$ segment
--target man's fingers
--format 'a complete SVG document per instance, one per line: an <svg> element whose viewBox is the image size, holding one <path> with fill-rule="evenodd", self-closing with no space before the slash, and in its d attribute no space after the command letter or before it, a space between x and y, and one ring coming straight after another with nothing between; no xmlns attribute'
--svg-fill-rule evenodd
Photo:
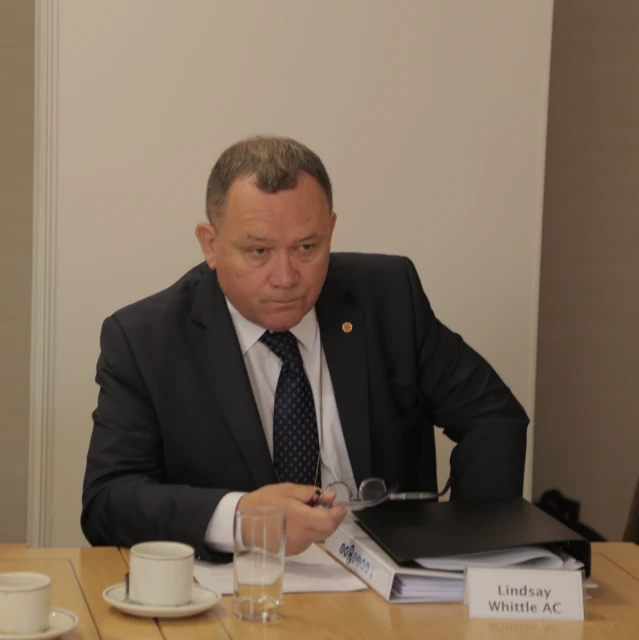
<svg viewBox="0 0 639 640"><path fill-rule="evenodd" d="M332 521L336 529L344 520L348 512L345 508L341 507L336 507L329 510L328 513L332 516Z"/></svg>
<svg viewBox="0 0 639 640"><path fill-rule="evenodd" d="M334 491L324 491L316 486L310 485L300 485L292 483L282 483L278 485L270 485L268 488L271 496L277 495L283 498L293 499L308 506L314 506L317 504L326 505L330 504L335 500L336 494Z"/></svg>
<svg viewBox="0 0 639 640"><path fill-rule="evenodd" d="M319 501L319 504L326 505L326 504L330 504L335 500L336 496L336 492L332 491L324 491Z"/></svg>
<svg viewBox="0 0 639 640"><path fill-rule="evenodd" d="M295 519L296 524L316 537L325 537L330 535L334 532L344 519L346 515L346 510L340 507L329 509L310 509L304 505L299 504L291 507L291 517Z"/></svg>
<svg viewBox="0 0 639 640"><path fill-rule="evenodd" d="M294 499L302 503L315 502L317 498L316 494L319 490L322 495L327 494L334 497L334 492L324 492L316 486L310 485L299 485L291 483L284 483L280 485L276 485L283 496Z"/></svg>
<svg viewBox="0 0 639 640"><path fill-rule="evenodd" d="M314 486L298 485L290 483L266 486L243 497L238 504L240 508L252 506L267 506L278 507L286 511L287 547L287 553L298 553L309 546L314 540L325 539L334 533L346 516L346 510L341 507L321 508L312 508L319 498L319 504L330 506L335 498L335 492L323 492L318 496L318 488Z"/></svg>

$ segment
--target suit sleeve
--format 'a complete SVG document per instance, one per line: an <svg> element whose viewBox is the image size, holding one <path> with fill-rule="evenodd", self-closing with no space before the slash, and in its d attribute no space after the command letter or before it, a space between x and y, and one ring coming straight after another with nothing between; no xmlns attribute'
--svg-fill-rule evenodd
<svg viewBox="0 0 639 640"><path fill-rule="evenodd" d="M408 275L412 292L416 335L418 343L418 372L421 390L432 422L442 428L447 436L457 443L451 455L452 498L473 499L486 499L518 496L522 495L526 447L526 429L529 421L524 409L488 362L436 318L426 297L413 264L407 259Z"/></svg>
<svg viewBox="0 0 639 640"><path fill-rule="evenodd" d="M158 419L123 330L117 319L112 316L104 322L100 338L101 352L97 366L96 382L99 386L98 405L93 415L94 425L89 448L83 489L81 524L87 540L93 545L129 546L144 540L171 540L184 542L195 548L196 556L206 560L229 561L229 555L214 552L204 544L208 524L220 500L228 492L222 489L204 488L166 483L162 439Z"/></svg>

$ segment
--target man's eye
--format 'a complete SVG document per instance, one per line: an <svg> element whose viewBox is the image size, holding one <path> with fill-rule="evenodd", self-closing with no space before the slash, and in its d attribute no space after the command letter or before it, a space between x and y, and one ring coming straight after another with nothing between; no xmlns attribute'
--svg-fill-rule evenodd
<svg viewBox="0 0 639 640"><path fill-rule="evenodd" d="M313 244L302 244L304 245L300 245L300 250L303 252L309 252L316 246Z"/></svg>
<svg viewBox="0 0 639 640"><path fill-rule="evenodd" d="M267 251L267 249L263 247L255 247L250 250L250 252L256 256L260 256L260 257L265 255Z"/></svg>

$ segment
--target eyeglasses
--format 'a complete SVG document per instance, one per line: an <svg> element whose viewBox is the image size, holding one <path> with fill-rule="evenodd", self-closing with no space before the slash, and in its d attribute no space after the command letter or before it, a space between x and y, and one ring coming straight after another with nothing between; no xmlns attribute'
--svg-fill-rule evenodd
<svg viewBox="0 0 639 640"><path fill-rule="evenodd" d="M450 489L452 482L452 475L447 481L443 489L438 492L396 492L397 486L387 487L385 481L380 478L368 478L362 481L355 496L347 483L343 481L336 481L326 486L325 491L334 491L337 495L331 506L340 506L353 511L375 506L389 500L396 501L417 500L421 501L434 500L446 494Z"/></svg>

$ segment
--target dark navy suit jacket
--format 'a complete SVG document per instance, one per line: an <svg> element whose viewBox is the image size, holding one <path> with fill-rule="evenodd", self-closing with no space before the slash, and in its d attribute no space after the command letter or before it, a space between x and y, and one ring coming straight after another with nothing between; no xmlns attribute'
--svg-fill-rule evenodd
<svg viewBox="0 0 639 640"><path fill-rule="evenodd" d="M220 499L230 490L250 491L277 481L235 330L214 271L201 263L168 289L116 312L103 323L96 381L100 387L84 482L82 528L92 545L131 545L142 540L167 539L190 543L202 559L222 559L204 545L205 530ZM523 409L488 363L434 316L413 264L406 258L392 256L332 253L327 278L315 307L346 445L356 481L375 475L404 490L436 490L434 424L458 444L451 455L452 499L471 499L516 496L522 492L528 418ZM342 331L344 322L352 323L352 332Z"/></svg>

